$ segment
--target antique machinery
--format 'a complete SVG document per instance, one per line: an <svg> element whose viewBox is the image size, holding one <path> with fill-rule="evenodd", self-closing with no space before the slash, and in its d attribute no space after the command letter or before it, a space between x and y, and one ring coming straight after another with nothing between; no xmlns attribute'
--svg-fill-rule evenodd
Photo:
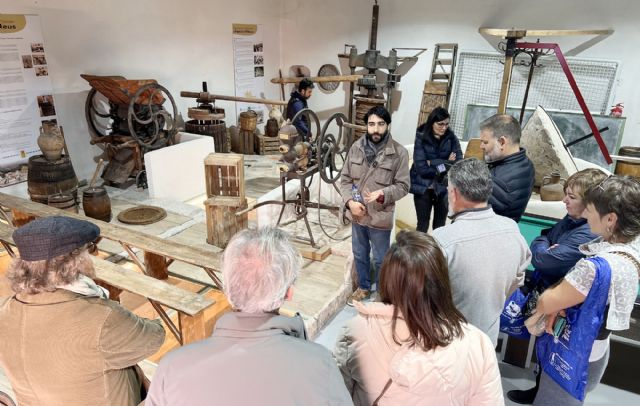
<svg viewBox="0 0 640 406"><path fill-rule="evenodd" d="M102 176L109 185L124 187L129 186L133 177L139 187L146 187L146 179L143 156L148 151L158 149L173 143L178 130L175 122L178 112L173 98L166 88L160 85L154 80L129 80L120 76L99 76L83 74L82 78L88 81L92 88L89 93L85 105L85 114L91 137L91 143L100 146L105 152L108 163Z"/></svg>
<svg viewBox="0 0 640 406"><path fill-rule="evenodd" d="M346 44L344 53L337 55L341 58L347 58L350 70L350 75L310 77L312 81L319 83L350 82L349 90L348 122L359 126L347 128L350 131L355 130L355 137L350 137L354 140L366 132L363 126L361 129L362 119L368 110L375 105L385 105L391 112L392 98L392 91L401 79L401 75L398 71L404 62L415 63L419 55L426 51L426 48L392 48L388 56L384 56L376 49L379 13L379 7L376 0L374 1L369 42L369 47L363 54L359 54L355 45ZM290 77L286 78L274 78L270 81L277 84L297 83L303 78ZM406 57L398 56L398 50L409 50L418 51L415 55ZM377 74L380 70L387 71L385 81L378 81ZM362 74L356 74L357 68L363 68L367 71ZM355 85L361 89L361 93L355 94ZM384 99L384 91L388 95ZM350 52L345 52L348 47Z"/></svg>
<svg viewBox="0 0 640 406"><path fill-rule="evenodd" d="M538 57L552 53L557 57L559 63L563 70L571 88L592 132L607 163L611 164L612 160L605 144L579 89L563 53L557 43L526 42L517 42L527 36L534 36L538 37L549 36L584 35L610 35L613 30L528 30L506 29L480 28L478 32L485 35L502 37L506 39L502 49L505 53L504 69L498 109L498 114L505 114L510 87L512 71L515 57L519 54L526 54L532 59L521 113L521 120L526 105L529 88Z"/></svg>

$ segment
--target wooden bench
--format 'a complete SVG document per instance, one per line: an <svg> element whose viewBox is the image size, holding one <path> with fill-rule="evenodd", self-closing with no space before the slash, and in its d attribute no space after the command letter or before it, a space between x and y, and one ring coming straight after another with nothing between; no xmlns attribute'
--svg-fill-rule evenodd
<svg viewBox="0 0 640 406"><path fill-rule="evenodd" d="M111 262L96 257L92 257L94 267L96 275L96 279L108 285L112 297L114 291L124 290L147 298L151 304L181 345L204 339L206 335L205 328L204 310L213 305L215 302L198 294L184 290L165 282L137 272L129 270ZM12 238L13 229L10 225L0 222L0 242L11 256L15 256L13 248L15 244ZM163 306L178 311L178 327L170 318Z"/></svg>
<svg viewBox="0 0 640 406"><path fill-rule="evenodd" d="M120 243L131 259L144 273L157 279L166 279L168 275L168 267L175 261L179 261L199 267L204 269L218 289L222 289L222 283L217 274L220 268L220 255L204 249L162 239L162 238L81 215L72 213L25 199L3 193L0 193L0 205L7 207L15 211L37 217L60 215L72 217L92 222L100 228L102 237ZM144 252L144 262L140 261L134 253L132 248L138 248ZM0 215L5 213L0 209Z"/></svg>

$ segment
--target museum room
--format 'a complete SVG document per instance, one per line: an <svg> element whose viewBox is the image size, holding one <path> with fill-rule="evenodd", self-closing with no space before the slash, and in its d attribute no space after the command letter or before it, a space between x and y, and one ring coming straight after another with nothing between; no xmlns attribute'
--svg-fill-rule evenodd
<svg viewBox="0 0 640 406"><path fill-rule="evenodd" d="M639 2L467 0L238 0L136 0L10 0L0 5L0 405L486 405L640 405L640 382L633 372L640 361L640 118L640 55L627 45L640 38Z"/></svg>

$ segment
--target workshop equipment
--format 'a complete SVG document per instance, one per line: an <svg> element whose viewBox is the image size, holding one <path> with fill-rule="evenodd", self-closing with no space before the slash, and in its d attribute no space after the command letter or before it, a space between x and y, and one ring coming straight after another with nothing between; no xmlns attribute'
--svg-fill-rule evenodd
<svg viewBox="0 0 640 406"><path fill-rule="evenodd" d="M225 119L225 110L221 108L216 107L207 100L197 99L197 107L188 109L188 116L190 119L185 124L185 130L190 133L211 136L214 140L214 147L216 152L230 152L231 148L231 144L224 119ZM203 92L207 92L207 83L202 81Z"/></svg>
<svg viewBox="0 0 640 406"><path fill-rule="evenodd" d="M91 143L100 146L106 152L106 158L109 162L102 175L103 179L110 185L121 187L129 186L133 177L138 187L146 187L146 177L143 156L148 151L158 149L174 143L174 138L178 131L175 120L178 114L177 107L169 91L152 79L138 80L128 80L121 76L100 76L81 74L82 78L88 81L92 88L87 97L85 105L85 114L91 137Z"/></svg>

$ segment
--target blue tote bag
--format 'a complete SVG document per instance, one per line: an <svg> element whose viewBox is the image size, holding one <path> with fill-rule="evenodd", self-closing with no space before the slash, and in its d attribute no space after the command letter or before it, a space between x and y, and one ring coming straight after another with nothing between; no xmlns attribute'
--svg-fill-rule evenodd
<svg viewBox="0 0 640 406"><path fill-rule="evenodd" d="M598 257L587 258L596 266L595 278L591 288L585 300L582 304L566 309L567 325L557 338L546 333L536 341L536 351L540 365L545 373L572 396L580 401L584 400L588 374L589 358L595 340L605 317L604 313L606 306L611 278L611 268L605 259Z"/></svg>
<svg viewBox="0 0 640 406"><path fill-rule="evenodd" d="M510 336L522 339L528 339L530 334L525 325L525 320L531 316L534 309L535 309L540 290L538 284L540 277L538 272L535 271L530 283L526 286L517 288L506 300L503 307L503 310L500 315L500 331Z"/></svg>

